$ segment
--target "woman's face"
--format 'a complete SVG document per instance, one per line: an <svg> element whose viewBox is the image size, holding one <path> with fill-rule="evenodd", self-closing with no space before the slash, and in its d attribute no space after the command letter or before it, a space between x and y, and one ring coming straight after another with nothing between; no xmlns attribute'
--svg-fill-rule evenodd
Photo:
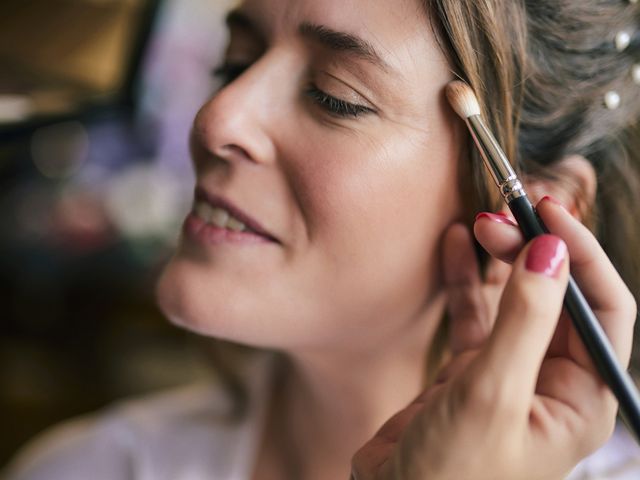
<svg viewBox="0 0 640 480"><path fill-rule="evenodd" d="M288 349L357 346L368 348L401 333L439 293L439 240L445 227L460 213L457 173L462 132L445 102L443 90L452 76L418 0L373 1L360 0L246 0L229 20L231 37L226 62L247 68L204 105L194 121L192 148L198 190L226 198L258 222L279 241L275 242L214 242L217 233L194 214L187 219L177 252L165 269L158 286L159 305L174 322L201 333L251 345ZM207 217L207 207L199 207L202 216Z"/></svg>

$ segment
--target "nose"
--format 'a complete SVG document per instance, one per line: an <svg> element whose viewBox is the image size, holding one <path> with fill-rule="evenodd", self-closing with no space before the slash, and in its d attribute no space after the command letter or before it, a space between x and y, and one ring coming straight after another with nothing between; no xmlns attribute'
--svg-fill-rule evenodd
<svg viewBox="0 0 640 480"><path fill-rule="evenodd" d="M211 157L228 162L248 161L257 164L268 164L273 162L275 156L273 139L270 130L274 125L274 115L276 111L276 87L274 83L273 66L264 55L241 75L214 95L200 110L195 117L191 139L193 160L197 163Z"/></svg>

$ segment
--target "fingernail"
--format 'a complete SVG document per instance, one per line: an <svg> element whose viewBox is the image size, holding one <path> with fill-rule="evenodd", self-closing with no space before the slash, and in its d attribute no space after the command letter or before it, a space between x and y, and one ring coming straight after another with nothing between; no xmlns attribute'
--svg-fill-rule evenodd
<svg viewBox="0 0 640 480"><path fill-rule="evenodd" d="M508 225L517 226L512 220L502 213L497 214L486 212L480 212L475 216L475 221L477 221L481 218L486 218L492 221L499 223L508 224Z"/></svg>
<svg viewBox="0 0 640 480"><path fill-rule="evenodd" d="M551 277L557 277L562 265L567 252L567 248L565 243L560 238L553 235L540 235L533 240L528 253L525 266L527 270L535 273L539 273Z"/></svg>
<svg viewBox="0 0 640 480"><path fill-rule="evenodd" d="M548 195L543 196L538 203L542 203L544 201L548 201L554 204L563 207L561 208L566 208L560 201L553 197Z"/></svg>

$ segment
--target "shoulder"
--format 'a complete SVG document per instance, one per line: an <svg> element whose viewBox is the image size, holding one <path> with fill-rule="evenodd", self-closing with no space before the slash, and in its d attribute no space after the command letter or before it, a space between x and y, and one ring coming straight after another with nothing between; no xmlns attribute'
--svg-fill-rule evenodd
<svg viewBox="0 0 640 480"><path fill-rule="evenodd" d="M608 442L593 454L586 458L576 467L567 480L589 480L599 478L613 480L637 480L640 476L640 447L622 424L618 424L612 436Z"/></svg>
<svg viewBox="0 0 640 480"><path fill-rule="evenodd" d="M239 428L238 424L230 421L227 414L229 401L223 390L212 383L202 383L132 398L112 404L101 411L66 421L47 430L39 435L22 449L8 468L5 478L9 480L67 480L91 478L95 480L109 479L164 478L178 457L182 463L210 459L212 455L201 456L200 446L208 445L215 458L216 454L222 455ZM154 470L163 471L158 475L153 474Z"/></svg>

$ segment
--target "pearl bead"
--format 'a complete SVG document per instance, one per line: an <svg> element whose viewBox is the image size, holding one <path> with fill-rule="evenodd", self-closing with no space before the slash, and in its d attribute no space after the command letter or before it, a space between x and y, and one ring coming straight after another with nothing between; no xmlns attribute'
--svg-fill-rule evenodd
<svg viewBox="0 0 640 480"><path fill-rule="evenodd" d="M612 110L618 108L620 104L621 100L620 96L617 92L613 91L610 91L605 94L604 99L605 104L608 109Z"/></svg>
<svg viewBox="0 0 640 480"><path fill-rule="evenodd" d="M631 41L631 37L629 33L625 31L621 31L616 34L615 41L615 45L616 49L620 52L624 51L629 45Z"/></svg>
<svg viewBox="0 0 640 480"><path fill-rule="evenodd" d="M632 78L634 83L638 85L640 85L640 63L637 63L632 66Z"/></svg>

